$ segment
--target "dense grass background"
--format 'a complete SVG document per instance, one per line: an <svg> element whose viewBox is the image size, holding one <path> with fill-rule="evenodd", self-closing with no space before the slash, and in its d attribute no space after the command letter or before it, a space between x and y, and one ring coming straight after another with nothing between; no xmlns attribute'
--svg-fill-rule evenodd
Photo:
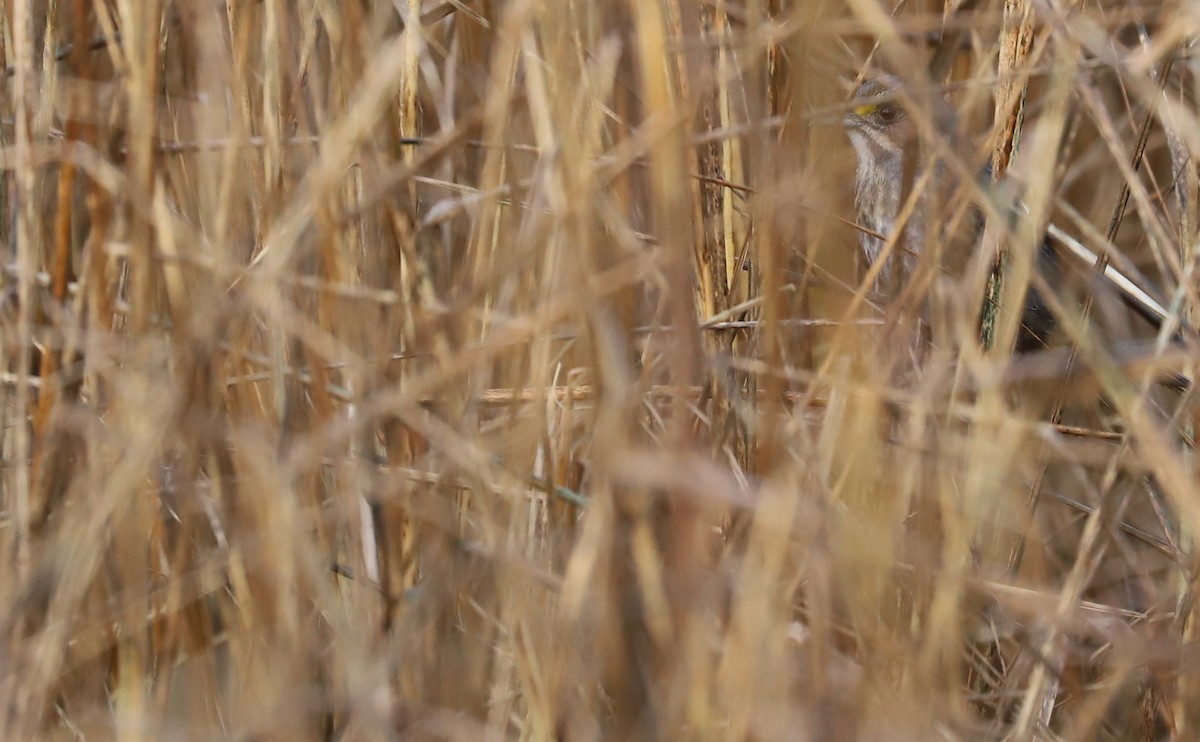
<svg viewBox="0 0 1200 742"><path fill-rule="evenodd" d="M7 739L686 739L691 740L1196 739L1200 701L1195 595L1200 504L1193 479L1193 397L1153 383L1164 368L1187 375L1195 356L1198 132L1193 46L1200 17L1192 3L1096 1L478 0L7 0L0 19L3 305L0 737ZM854 79L881 69L902 74L918 96L944 95L959 109L961 143L948 156L965 173L990 162L1025 194L1031 216L1013 225L992 217L984 253L927 268L897 301L871 292L853 231L853 153L836 123ZM1081 265L1051 286L1029 270L1033 246L1050 221L1147 285L1172 312L1166 331L1135 318ZM1062 329L1052 351L1010 360L1018 295L1031 281L1056 298ZM948 243L982 193L962 187L933 219ZM980 350L977 321L987 287L1001 287L993 349ZM904 328L928 304L938 342L914 356Z"/></svg>

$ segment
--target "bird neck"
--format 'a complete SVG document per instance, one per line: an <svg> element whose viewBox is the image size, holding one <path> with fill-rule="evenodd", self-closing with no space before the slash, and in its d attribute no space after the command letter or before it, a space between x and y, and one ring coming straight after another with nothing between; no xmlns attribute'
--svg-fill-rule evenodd
<svg viewBox="0 0 1200 742"><path fill-rule="evenodd" d="M862 226L886 238L892 233L899 208L903 178L903 156L901 152L883 151L876 149L870 153L859 152L856 174L856 202L859 220ZM868 260L873 261L884 247L884 241L874 235L862 233L859 239Z"/></svg>

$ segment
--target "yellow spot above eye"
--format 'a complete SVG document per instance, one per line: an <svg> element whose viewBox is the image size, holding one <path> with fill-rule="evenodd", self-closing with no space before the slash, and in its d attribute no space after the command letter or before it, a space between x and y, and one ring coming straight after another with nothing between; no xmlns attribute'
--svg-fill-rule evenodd
<svg viewBox="0 0 1200 742"><path fill-rule="evenodd" d="M866 104L855 107L853 110L855 114L860 117L865 118L875 112L879 108L879 104Z"/></svg>

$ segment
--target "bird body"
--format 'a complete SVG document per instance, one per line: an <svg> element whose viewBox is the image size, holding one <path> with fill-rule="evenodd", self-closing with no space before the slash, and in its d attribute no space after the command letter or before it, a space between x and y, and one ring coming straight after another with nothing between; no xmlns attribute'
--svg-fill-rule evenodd
<svg viewBox="0 0 1200 742"><path fill-rule="evenodd" d="M866 231L860 232L859 241L869 265L878 260L884 249L888 237L894 233L896 219L901 207L902 175L902 157L899 153L864 151L879 146L865 136L857 135L852 138L858 154L859 163L856 169L856 204L860 224ZM916 247L919 243L919 233L923 228L920 214L914 214L907 225L902 242L903 261L907 268L915 267ZM873 167L869 161L873 157L879 160L896 160L885 168ZM891 274L887 265L883 267L880 284L890 284Z"/></svg>
<svg viewBox="0 0 1200 742"><path fill-rule="evenodd" d="M865 81L856 92L852 109L847 112L843 122L856 154L857 163L855 177L856 206L860 225L865 230L859 233L859 242L868 264L873 264L881 257L887 240L894 234L901 203L904 183L905 149L912 145L915 134L910 120L897 101L890 98L900 83L894 77ZM910 276L920 250L924 229L922 210L917 210L910 218L900 242L902 273ZM894 260L882 266L876 285L877 289L895 286Z"/></svg>
<svg viewBox="0 0 1200 742"><path fill-rule="evenodd" d="M859 244L869 265L880 259L888 240L893 238L908 188L919 188L918 202L904 226L891 259L881 266L874 288L881 293L893 295L913 276L926 245L928 220L943 218L949 210L933 207L948 204L955 195L956 183L941 157L918 159L919 143L917 126L899 97L902 81L889 75L865 81L858 88L842 121L856 153L855 189L857 214L860 227ZM1028 291L1016 350L1020 352L1043 347L1054 325L1053 317L1036 291ZM981 246L984 224L982 212L975 207L962 226L966 233L941 251L938 269L952 267L951 274L962 270L966 257ZM936 96L930 102L930 116L936 132L950 149L957 149L957 120L949 106ZM1057 261L1048 244L1043 244L1036 265L1045 272L1057 271ZM985 167L980 180L990 185L991 173Z"/></svg>

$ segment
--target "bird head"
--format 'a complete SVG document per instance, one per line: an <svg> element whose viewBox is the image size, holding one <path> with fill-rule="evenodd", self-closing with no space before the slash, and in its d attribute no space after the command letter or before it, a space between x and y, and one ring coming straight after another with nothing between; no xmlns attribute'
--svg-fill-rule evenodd
<svg viewBox="0 0 1200 742"><path fill-rule="evenodd" d="M901 81L891 75L865 80L855 91L842 121L860 160L875 160L882 158L899 156L915 137L915 128L899 96Z"/></svg>

